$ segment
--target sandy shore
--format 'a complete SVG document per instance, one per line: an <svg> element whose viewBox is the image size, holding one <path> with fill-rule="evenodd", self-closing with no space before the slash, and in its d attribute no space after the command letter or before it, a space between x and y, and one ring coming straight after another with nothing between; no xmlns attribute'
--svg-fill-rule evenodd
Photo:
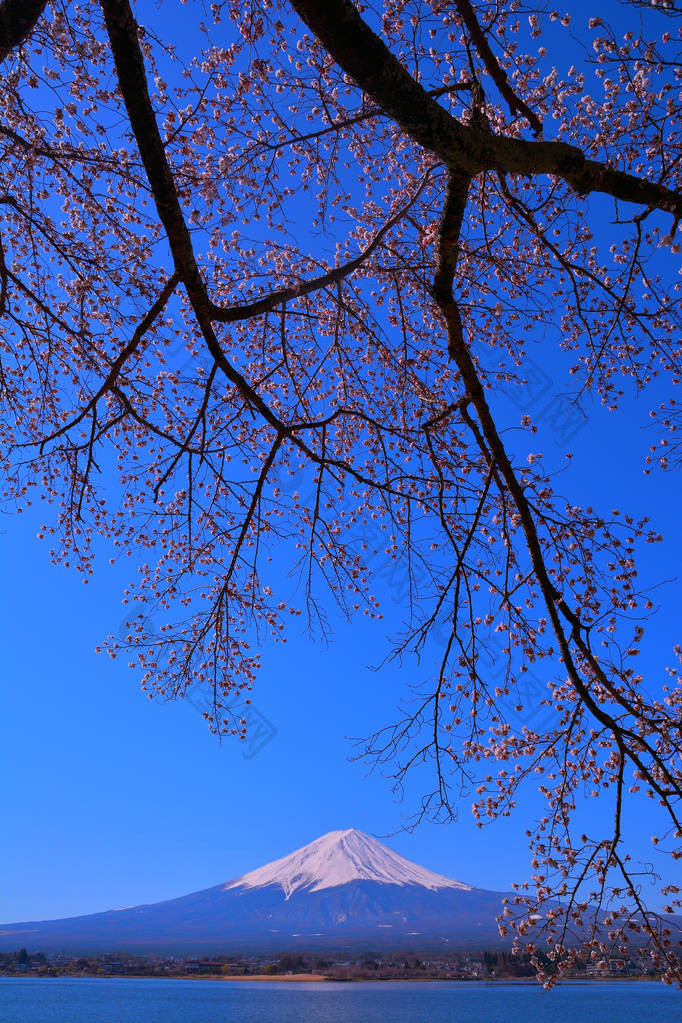
<svg viewBox="0 0 682 1023"><path fill-rule="evenodd" d="M248 975L229 975L218 978L225 981L265 981L288 982L319 982L329 980L325 975L306 973L304 974L286 974L278 975L274 974Z"/></svg>

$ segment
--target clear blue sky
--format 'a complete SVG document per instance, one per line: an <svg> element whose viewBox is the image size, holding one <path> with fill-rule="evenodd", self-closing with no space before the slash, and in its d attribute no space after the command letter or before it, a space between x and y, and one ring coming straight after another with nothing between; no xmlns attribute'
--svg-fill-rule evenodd
<svg viewBox="0 0 682 1023"><path fill-rule="evenodd" d="M227 880L286 853L329 830L353 826L381 836L398 831L415 803L416 787L403 805L393 800L388 782L349 758L355 750L347 736L363 736L394 720L397 705L413 675L413 664L374 671L401 616L390 589L383 586L384 622L336 623L336 636L329 648L311 643L305 634L293 635L287 647L267 647L253 700L277 732L250 760L241 745L211 737L195 708L183 703L160 704L147 700L123 660L111 661L93 651L107 633L116 632L123 615L120 591L134 572L133 564L108 566L105 551L87 588L70 570L50 566L47 547L35 539L42 513L1 518L3 646L2 742L2 817L8 823L2 845L3 894L0 919L10 921L51 918L159 900ZM642 475L643 458L652 437L646 427L648 404L631 396L618 416L593 407L587 425L571 443L576 458L560 489L580 503L652 515L652 525L665 533L666 545L646 547L642 575L648 582L679 575L679 481L671 475ZM529 874L524 831L541 805L530 791L513 818L478 831L464 802L458 822L447 826L424 824L413 834L400 833L388 841L398 852L435 870L486 888L504 889ZM654 691L658 687L676 637L680 587L673 583L664 590L667 610L650 630L640 664ZM625 826L635 852L650 860L650 822L644 809L637 806ZM557 391L565 388L564 363L542 345L537 352ZM550 434L537 447L561 456ZM509 422L518 422L518 410L508 405Z"/></svg>

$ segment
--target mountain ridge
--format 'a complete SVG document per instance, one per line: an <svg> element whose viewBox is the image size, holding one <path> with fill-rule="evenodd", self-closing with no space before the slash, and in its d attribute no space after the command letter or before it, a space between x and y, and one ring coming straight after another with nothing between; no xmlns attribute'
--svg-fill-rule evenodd
<svg viewBox="0 0 682 1023"><path fill-rule="evenodd" d="M504 893L481 890L429 870L400 856L383 843L353 828L329 833L282 858L219 885L168 900L58 920L38 921L0 925L0 950L12 950L19 944L46 951L108 951L125 948L129 951L198 951L240 949L354 947L407 947L415 943L440 947L487 946L501 943L494 918L499 914Z"/></svg>

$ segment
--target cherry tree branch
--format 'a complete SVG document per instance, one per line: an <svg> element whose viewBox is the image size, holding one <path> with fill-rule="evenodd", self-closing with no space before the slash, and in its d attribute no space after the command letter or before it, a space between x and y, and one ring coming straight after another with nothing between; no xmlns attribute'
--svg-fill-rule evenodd
<svg viewBox="0 0 682 1023"><path fill-rule="evenodd" d="M144 336L159 315L163 310L179 281L179 276L175 272L169 279L148 312L136 328L130 340L115 359L107 376L93 396L77 416L61 427L41 440L41 452L44 445L69 431L86 417L95 407L100 398L108 391L112 390L125 363L137 350Z"/></svg>
<svg viewBox="0 0 682 1023"><path fill-rule="evenodd" d="M277 290L253 302L238 306L221 307L211 302L210 311L214 321L226 323L242 321L271 311L289 300L303 297L316 291L338 283L358 269L380 245L384 237L400 222L422 193L430 178L430 171L427 171L418 189L408 202L378 230L371 242L355 257L347 262L316 277L289 287Z"/></svg>
<svg viewBox="0 0 682 1023"><path fill-rule="evenodd" d="M455 179L449 185L440 227L438 281L432 292L446 322L450 357L455 361L466 390L466 395L474 407L482 431L483 453L490 464L496 466L517 508L527 548L566 670L578 695L595 718L611 731L619 746L645 778L667 809L674 825L679 829L680 823L670 797L677 798L682 794L673 772L647 741L619 722L595 698L576 663L561 618L562 614L572 627L570 635L596 678L613 694L613 689L602 668L582 638L583 625L553 584L548 573L531 505L514 470L488 405L482 383L462 331L461 320L453 312L452 281L454 277L458 247L458 231L461 226L461 183ZM477 428L462 402L462 416L476 436ZM639 750L646 750L656 767L652 771L644 762ZM638 718L637 710L626 702L627 710ZM618 702L623 705L623 698L619 696Z"/></svg>
<svg viewBox="0 0 682 1023"><path fill-rule="evenodd" d="M128 0L100 0L112 50L122 96L151 188L159 217L164 227L179 280L184 285L198 325L210 353L216 364L250 407L259 413L278 435L289 439L310 459L319 464L319 455L294 432L294 427L279 418L259 393L229 361L215 333L213 323L221 309L212 303L196 260L189 231L181 207L176 185L159 130L149 92L143 57L139 43L138 28ZM375 483L356 471L346 462L336 461L337 465L365 483ZM273 301L273 306L282 301L280 297ZM318 427L317 423L308 423L307 427Z"/></svg>
<svg viewBox="0 0 682 1023"><path fill-rule="evenodd" d="M181 208L177 190L151 102L143 58L138 39L138 28L128 0L100 0L112 50L121 92L152 191L157 211L166 233L177 273L185 288L207 346L217 365L248 403L258 410L265 420L278 431L287 435L291 432L272 411L263 399L228 360L216 336L212 323L212 305L196 261L189 231Z"/></svg>
<svg viewBox="0 0 682 1023"><path fill-rule="evenodd" d="M448 180L445 203L440 224L438 247L438 263L431 290L431 294L441 310L446 320L448 331L448 351L451 359L456 359L455 346L464 343L462 322L458 305L453 295L453 283L459 252L459 239L464 217L470 184L470 179L462 175L451 174Z"/></svg>
<svg viewBox="0 0 682 1023"><path fill-rule="evenodd" d="M542 134L542 124L539 118L521 98L517 96L511 87L505 70L500 66L491 49L484 32L480 25L475 12L468 0L456 0L456 6L466 26L472 40L484 62L485 66L508 105L513 114L520 114L526 118L536 135Z"/></svg>
<svg viewBox="0 0 682 1023"><path fill-rule="evenodd" d="M620 200L657 208L682 218L682 195L657 183L613 168L602 162L588 159L578 147L559 141L532 141L495 135L482 126L462 124L447 111L420 85L361 17L350 0L291 0L291 5L324 45L335 60L357 83L415 141L439 157L452 169L472 177L486 170L530 176L552 174L562 178L578 195L600 192Z"/></svg>

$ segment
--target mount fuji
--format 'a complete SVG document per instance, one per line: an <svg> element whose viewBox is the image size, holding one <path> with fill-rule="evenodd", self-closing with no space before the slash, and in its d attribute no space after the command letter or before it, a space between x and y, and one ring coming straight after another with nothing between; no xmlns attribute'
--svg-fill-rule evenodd
<svg viewBox="0 0 682 1023"><path fill-rule="evenodd" d="M220 885L171 900L65 919L0 925L0 950L12 950L21 945L38 950L159 952L258 951L287 948L314 949L364 947L394 948L411 946L448 948L487 947L501 943L494 918L500 913L503 893L488 891L437 874L402 857L377 840L356 829L331 832L287 856Z"/></svg>

